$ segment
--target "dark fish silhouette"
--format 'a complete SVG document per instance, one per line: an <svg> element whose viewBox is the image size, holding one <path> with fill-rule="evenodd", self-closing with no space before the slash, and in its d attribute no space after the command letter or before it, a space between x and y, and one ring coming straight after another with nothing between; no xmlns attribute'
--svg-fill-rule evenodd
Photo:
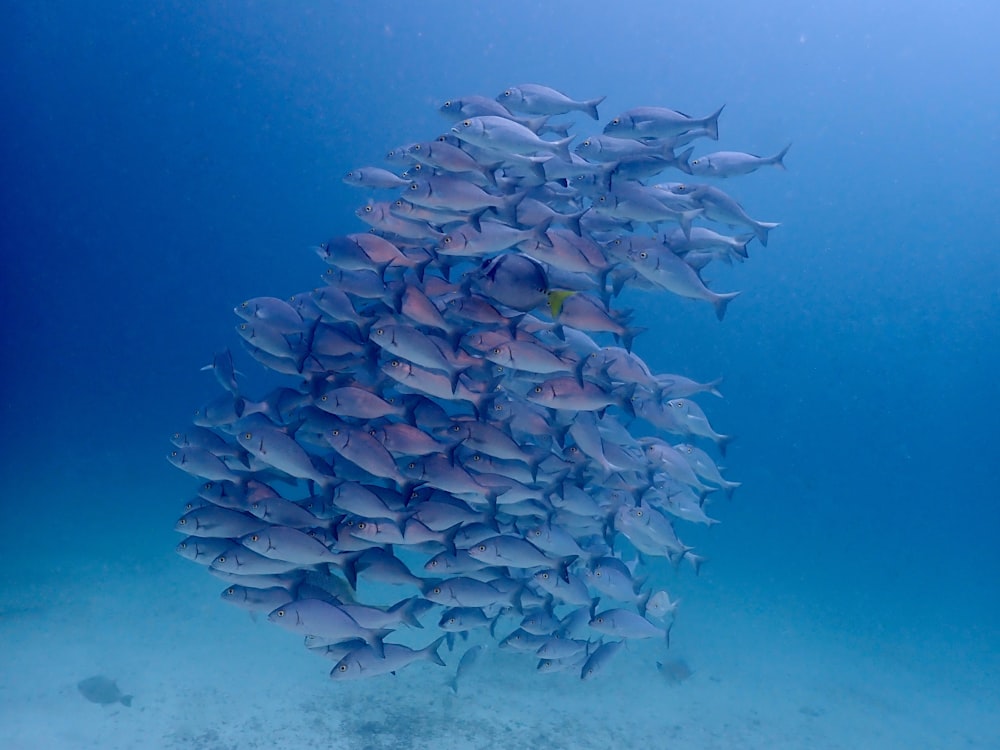
<svg viewBox="0 0 1000 750"><path fill-rule="evenodd" d="M81 694L89 701L103 705L108 705L120 703L127 707L132 705L133 696L123 694L118 687L116 681L102 675L87 678L79 682L77 686Z"/></svg>

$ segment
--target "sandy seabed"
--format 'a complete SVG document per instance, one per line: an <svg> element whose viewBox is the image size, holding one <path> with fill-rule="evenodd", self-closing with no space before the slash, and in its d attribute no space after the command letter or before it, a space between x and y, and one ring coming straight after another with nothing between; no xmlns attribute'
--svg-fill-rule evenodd
<svg viewBox="0 0 1000 750"><path fill-rule="evenodd" d="M332 664L305 651L294 636L219 600L224 584L179 558L159 560L156 566L120 560L112 564L62 562L34 576L8 573L0 594L0 746L5 750L161 749L234 750L319 748L368 750L501 748L735 750L907 748L983 750L1000 748L999 656L982 646L944 641L931 648L850 636L775 602L748 601L702 579L691 588L699 594L684 603L669 653L660 643L630 644L598 679L584 683L573 673L537 675L533 659L490 647L463 678L458 696L447 687L465 645L442 653L449 667L420 663L395 675L335 685L327 676ZM107 675L135 697L132 707L96 705L82 698L76 682L95 673ZM683 658L694 672L681 682L667 680L653 665L664 658ZM414 644L432 641L435 630L408 632ZM500 630L505 633L516 626L512 618Z"/></svg>

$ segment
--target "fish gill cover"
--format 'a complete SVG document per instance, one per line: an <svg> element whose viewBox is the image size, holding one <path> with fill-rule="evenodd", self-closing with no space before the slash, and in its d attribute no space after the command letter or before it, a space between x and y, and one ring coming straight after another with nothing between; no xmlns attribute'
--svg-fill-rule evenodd
<svg viewBox="0 0 1000 750"><path fill-rule="evenodd" d="M177 551L228 583L221 597L305 638L306 647L333 661L332 678L356 678L393 672L419 659L441 664L440 643L481 628L504 647L538 659L539 671L570 669L585 679L597 674L627 639L660 639L667 646L676 604L666 591L642 591L642 575L652 557L699 567L702 559L677 536L675 525L715 522L704 512L708 495L739 486L723 477L709 451L724 452L729 437L716 431L692 397L717 390L679 375L654 373L630 348L640 329L614 304L625 287L665 291L710 304L720 321L737 292L717 293L702 283L700 272L708 263L742 261L753 238L764 244L774 224L756 221L727 193L686 176L730 177L781 164L785 151L768 158L721 150L692 160L693 141L718 139L719 110L701 118L655 106L626 111L570 151L569 125L549 118L577 111L597 120L601 98L577 102L545 86L525 84L496 96L451 99L440 108L455 124L445 136L395 149L386 156L396 172L369 166L349 172L344 181L375 190L398 190L397 198L367 204L356 212L372 231L334 238L316 249L327 265L321 287L290 298L256 297L235 308L244 347L257 362L289 382L261 396L244 393L228 349L210 365L225 392L198 411L193 428L173 436L172 464L205 481L175 528L186 536ZM426 649L412 649L391 639L400 628L427 628ZM386 591L405 591L394 604L382 600ZM683 181L655 182L666 171ZM519 618L512 632L497 631Z"/></svg>

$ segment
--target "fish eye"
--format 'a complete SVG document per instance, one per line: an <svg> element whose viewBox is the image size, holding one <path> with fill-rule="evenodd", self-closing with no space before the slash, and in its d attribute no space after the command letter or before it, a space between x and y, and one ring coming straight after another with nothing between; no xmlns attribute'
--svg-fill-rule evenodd
<svg viewBox="0 0 1000 750"><path fill-rule="evenodd" d="M439 142L446 142L447 138L445 135L440 135L436 140Z"/></svg>
<svg viewBox="0 0 1000 750"><path fill-rule="evenodd" d="M432 593L436 594L440 594L442 590L441 591L440 587L435 587L432 591Z"/></svg>
<svg viewBox="0 0 1000 750"><path fill-rule="evenodd" d="M457 432L461 430L460 426L456 424L451 427L452 431Z"/></svg>
<svg viewBox="0 0 1000 750"><path fill-rule="evenodd" d="M231 587L225 592L229 595L234 595L235 593L235 589Z"/></svg>
<svg viewBox="0 0 1000 750"><path fill-rule="evenodd" d="M643 251L639 253L639 255L641 259L645 259L648 257L648 253L645 251Z"/></svg>
<svg viewBox="0 0 1000 750"><path fill-rule="evenodd" d="M376 431L373 427L372 429L370 429L368 434L372 436L374 436L376 435Z"/></svg>
<svg viewBox="0 0 1000 750"><path fill-rule="evenodd" d="M643 515L643 511L641 510L636 510L636 517L642 517Z"/></svg>
<svg viewBox="0 0 1000 750"><path fill-rule="evenodd" d="M358 527L356 527L360 530L363 530L367 526L366 522L363 522L363 521L358 523Z"/></svg>
<svg viewBox="0 0 1000 750"><path fill-rule="evenodd" d="M449 100L444 102L443 107L448 108L449 108L452 106L452 102Z"/></svg>
<svg viewBox="0 0 1000 750"><path fill-rule="evenodd" d="M503 96L508 97L512 95L511 89L510 91L509 89L504 91Z"/></svg>
<svg viewBox="0 0 1000 750"><path fill-rule="evenodd" d="M598 577L602 576L602 571L598 570L594 572L594 575Z"/></svg>
<svg viewBox="0 0 1000 750"><path fill-rule="evenodd" d="M410 184L409 188L412 192L413 191L417 190L419 186L416 182L414 182Z"/></svg>
<svg viewBox="0 0 1000 750"><path fill-rule="evenodd" d="M537 393L541 393L542 391L542 390L541 386L537 386L534 388L534 392Z"/></svg>
<svg viewBox="0 0 1000 750"><path fill-rule="evenodd" d="M248 308L249 306L247 301L245 301L241 303L241 307L244 309Z"/></svg>
<svg viewBox="0 0 1000 750"><path fill-rule="evenodd" d="M692 161L691 164L696 165L700 163L700 159L696 159Z"/></svg>
<svg viewBox="0 0 1000 750"><path fill-rule="evenodd" d="M549 574L547 572L543 572L541 575L541 578L545 580L546 580L549 578Z"/></svg>
<svg viewBox="0 0 1000 750"><path fill-rule="evenodd" d="M448 624L452 625L455 624L456 620L454 617L450 617L448 621Z"/></svg>
<svg viewBox="0 0 1000 750"><path fill-rule="evenodd" d="M394 204L395 206L399 208L403 207L404 203L402 199L397 199Z"/></svg>
<svg viewBox="0 0 1000 750"><path fill-rule="evenodd" d="M372 206L368 205L364 207L364 209L366 213L371 213L373 209Z"/></svg>
<svg viewBox="0 0 1000 750"><path fill-rule="evenodd" d="M204 489L207 490L211 490L214 486L214 482L210 481L209 481L204 484Z"/></svg>
<svg viewBox="0 0 1000 750"><path fill-rule="evenodd" d="M446 235L442 240L444 244L449 244L452 242L452 238L450 235Z"/></svg>
<svg viewBox="0 0 1000 750"><path fill-rule="evenodd" d="M376 335L380 336L384 335L384 330L383 328L379 328L377 329L376 330Z"/></svg>
<svg viewBox="0 0 1000 750"><path fill-rule="evenodd" d="M482 458L480 454L476 454L473 456L473 460L476 461L480 461L481 459Z"/></svg>
<svg viewBox="0 0 1000 750"><path fill-rule="evenodd" d="M501 411L503 410L503 406L501 404L497 404L494 406L494 410L497 411Z"/></svg>
<svg viewBox="0 0 1000 750"><path fill-rule="evenodd" d="M400 366L400 362L397 360L392 360L390 364L391 364L391 366L395 368Z"/></svg>
<svg viewBox="0 0 1000 750"><path fill-rule="evenodd" d="M435 567L439 564L437 560L430 560L432 561L428 561L427 565L430 567Z"/></svg>
<svg viewBox="0 0 1000 750"><path fill-rule="evenodd" d="M464 128L465 127L470 127L472 123L471 124L471 120L466 120L462 122Z"/></svg>
<svg viewBox="0 0 1000 750"><path fill-rule="evenodd" d="M218 563L223 564L225 563L227 558L224 556L220 556L216 559Z"/></svg>
<svg viewBox="0 0 1000 750"><path fill-rule="evenodd" d="M537 529L533 532L536 537L538 536L541 536L541 530Z"/></svg>
<svg viewBox="0 0 1000 750"><path fill-rule="evenodd" d="M329 398L325 395L322 395L320 399L321 401L326 402L328 399Z"/></svg>
<svg viewBox="0 0 1000 750"><path fill-rule="evenodd" d="M285 613L285 610L281 609L276 612L276 614L280 619L280 617L284 617Z"/></svg>
<svg viewBox="0 0 1000 750"><path fill-rule="evenodd" d="M501 353L501 349L499 347L495 347L493 350L494 355L495 354L499 354Z"/></svg>
<svg viewBox="0 0 1000 750"><path fill-rule="evenodd" d="M591 145L591 141L588 139L584 141L583 141L581 145L585 147L589 147Z"/></svg>
<svg viewBox="0 0 1000 750"><path fill-rule="evenodd" d="M339 436L340 432L340 430L338 429L333 429L331 432L333 436Z"/></svg>
<svg viewBox="0 0 1000 750"><path fill-rule="evenodd" d="M680 408L682 408L683 402L679 400L675 403L675 407Z"/></svg>
<svg viewBox="0 0 1000 750"><path fill-rule="evenodd" d="M611 122L611 124L615 125L620 124L621 121L620 118L616 117Z"/></svg>
<svg viewBox="0 0 1000 750"><path fill-rule="evenodd" d="M244 433L244 438L245 440L249 440L252 439L252 434L251 432L248 432Z"/></svg>
<svg viewBox="0 0 1000 750"><path fill-rule="evenodd" d="M248 327L246 323L241 323L240 328L242 330L247 330Z"/></svg>
<svg viewBox="0 0 1000 750"><path fill-rule="evenodd" d="M178 545L178 549L179 549L183 550L187 548L187 543L182 541Z"/></svg>
<svg viewBox="0 0 1000 750"><path fill-rule="evenodd" d="M486 547L485 545L479 545L478 550L481 552L485 552L487 548Z"/></svg>
<svg viewBox="0 0 1000 750"><path fill-rule="evenodd" d="M348 668L347 665L340 665L338 668L341 673L346 672Z"/></svg>
<svg viewBox="0 0 1000 750"><path fill-rule="evenodd" d="M251 537L251 541L256 542L258 541L260 537L256 534L253 534Z"/></svg>
<svg viewBox="0 0 1000 750"><path fill-rule="evenodd" d="M415 462L410 462L408 465L408 469L412 469L411 470L416 468L416 466Z"/></svg>
<svg viewBox="0 0 1000 750"><path fill-rule="evenodd" d="M414 151L418 151L421 149L421 145L419 144L415 144L412 149Z"/></svg>
<svg viewBox="0 0 1000 750"><path fill-rule="evenodd" d="M184 518L180 518L178 522L179 525L186 525L187 521L188 520Z"/></svg>
<svg viewBox="0 0 1000 750"><path fill-rule="evenodd" d="M601 195L598 200L603 203L606 202L607 198L605 195Z"/></svg>

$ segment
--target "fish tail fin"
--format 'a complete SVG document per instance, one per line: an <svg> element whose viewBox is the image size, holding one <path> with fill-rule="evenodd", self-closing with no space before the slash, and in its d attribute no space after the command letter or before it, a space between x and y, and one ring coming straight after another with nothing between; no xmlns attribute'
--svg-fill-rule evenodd
<svg viewBox="0 0 1000 750"><path fill-rule="evenodd" d="M644 331L649 330L645 327L626 327L623 332L619 334L619 338L623 347L626 351L631 352L633 343L635 337Z"/></svg>
<svg viewBox="0 0 1000 750"><path fill-rule="evenodd" d="M389 608L388 612L393 613L399 612L403 623L411 627L423 629L423 627L416 615L416 611L418 607L418 602L424 601L418 597L410 597L401 601Z"/></svg>
<svg viewBox="0 0 1000 750"><path fill-rule="evenodd" d="M707 130L709 137L713 140L718 140L718 119L725 107L724 103L720 108L706 118L705 129Z"/></svg>
<svg viewBox="0 0 1000 750"><path fill-rule="evenodd" d="M546 126L551 116L549 115L544 115L534 118L524 120L522 124L537 135L541 129Z"/></svg>
<svg viewBox="0 0 1000 750"><path fill-rule="evenodd" d="M547 232L556 217L554 215L548 217L532 229L533 238L537 240L538 243L552 248L552 241L548 236Z"/></svg>
<svg viewBox="0 0 1000 750"><path fill-rule="evenodd" d="M727 499L731 500L734 492L741 484L740 482L733 482L727 481L723 486Z"/></svg>
<svg viewBox="0 0 1000 750"><path fill-rule="evenodd" d="M482 165L482 174L489 184L493 187L497 187L496 174L504 165L504 161L500 161L486 165Z"/></svg>
<svg viewBox="0 0 1000 750"><path fill-rule="evenodd" d="M597 108L606 98L606 96L601 96L596 98L584 101L581 110L593 119L599 121L599 117Z"/></svg>
<svg viewBox="0 0 1000 750"><path fill-rule="evenodd" d="M384 639L394 631L388 628L378 630L368 631L365 640L372 649L375 654L381 659L385 657L384 648Z"/></svg>
<svg viewBox="0 0 1000 750"><path fill-rule="evenodd" d="M439 666L446 666L446 664L438 652L442 643L446 640L446 636L442 635L420 652L430 661ZM457 674L452 686L453 691L457 694Z"/></svg>
<svg viewBox="0 0 1000 750"><path fill-rule="evenodd" d="M748 258L749 256L747 249L749 242L753 240L756 235L755 233L749 233L736 237L737 240L742 243L742 246L734 249L735 254L744 259Z"/></svg>
<svg viewBox="0 0 1000 750"><path fill-rule="evenodd" d="M674 155L672 159L672 166L687 174L693 174L689 161L689 160L693 153L695 147L690 147L678 155Z"/></svg>
<svg viewBox="0 0 1000 750"><path fill-rule="evenodd" d="M700 569L707 559L706 557L694 554L689 551L687 551L684 556L688 559L694 569L696 576L700 574Z"/></svg>
<svg viewBox="0 0 1000 750"><path fill-rule="evenodd" d="M557 151L558 155L566 162L573 162L569 150L569 145L573 140L575 136L569 136L552 143L553 148Z"/></svg>
<svg viewBox="0 0 1000 750"><path fill-rule="evenodd" d="M580 220L589 210L589 207L582 211L572 214L565 214L561 216L561 222L577 236L582 236L582 230Z"/></svg>
<svg viewBox="0 0 1000 750"><path fill-rule="evenodd" d="M718 386L723 382L723 378L721 376L705 384L707 392L719 398L723 398L723 394L718 390Z"/></svg>
<svg viewBox="0 0 1000 750"><path fill-rule="evenodd" d="M730 301L738 296L742 292L734 292L730 293L715 295L713 302L718 320L723 320L727 307Z"/></svg>
<svg viewBox="0 0 1000 750"><path fill-rule="evenodd" d="M703 213L703 209L699 208L681 212L679 216L678 221L686 239L690 240L692 221Z"/></svg>
<svg viewBox="0 0 1000 750"><path fill-rule="evenodd" d="M783 161L784 156L786 155L792 144L790 143L779 152L767 160L771 164L779 168L784 171L787 169Z"/></svg>
<svg viewBox="0 0 1000 750"><path fill-rule="evenodd" d="M736 436L730 435L721 435L717 438L716 443L721 455L725 458L728 444L734 440Z"/></svg>
<svg viewBox="0 0 1000 750"><path fill-rule="evenodd" d="M131 707L133 701L134 695L124 695L120 698L120 702L127 707Z"/></svg>
<svg viewBox="0 0 1000 750"><path fill-rule="evenodd" d="M780 223L768 222L756 222L753 227L755 235L759 240L763 246L767 246L768 235L769 231L780 226Z"/></svg>

